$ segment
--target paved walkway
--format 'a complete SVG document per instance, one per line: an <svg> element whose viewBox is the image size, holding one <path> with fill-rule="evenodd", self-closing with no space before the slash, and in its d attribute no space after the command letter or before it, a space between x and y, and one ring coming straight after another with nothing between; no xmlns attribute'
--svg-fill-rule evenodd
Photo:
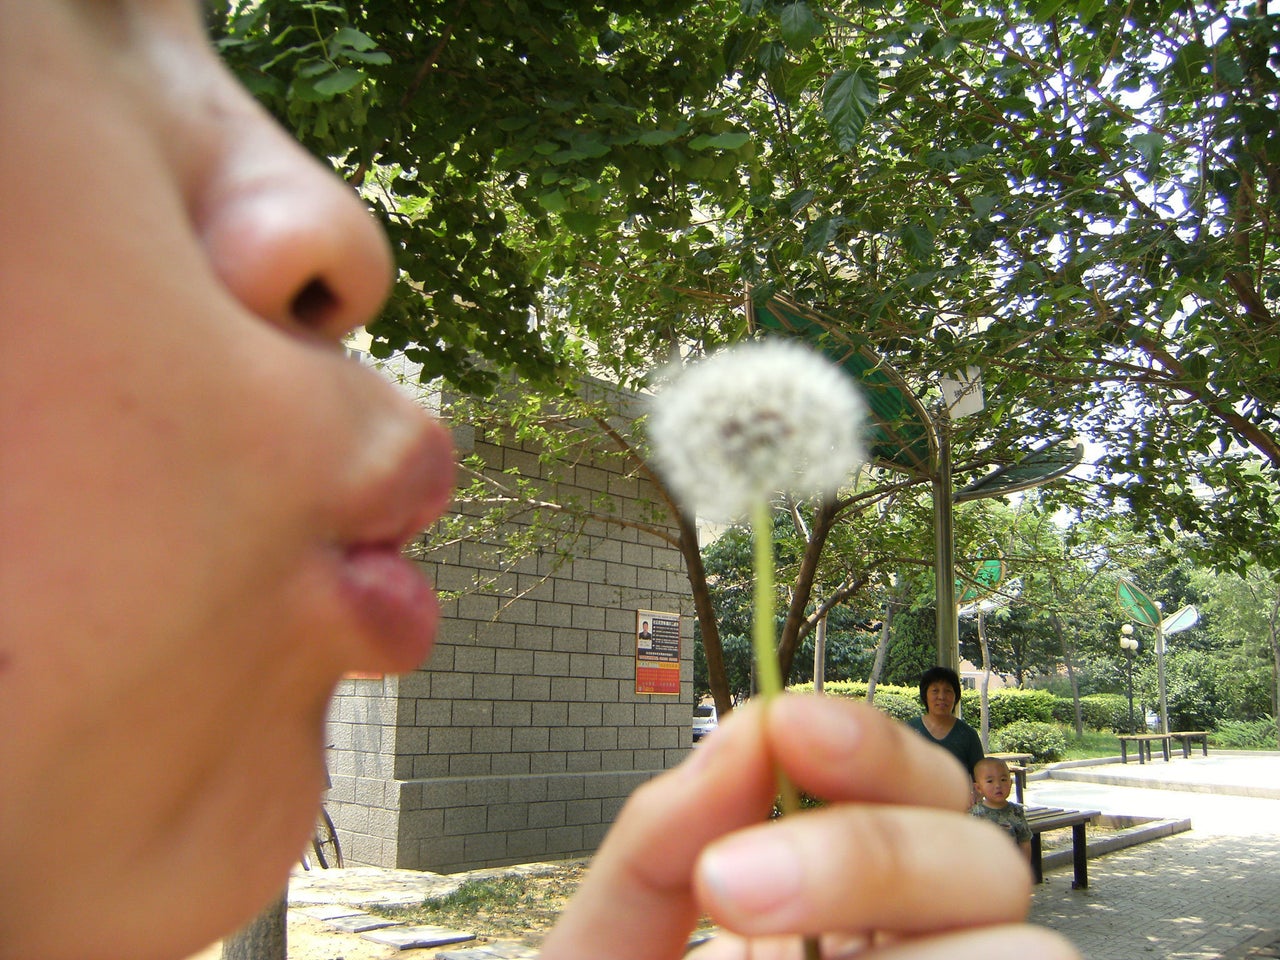
<svg viewBox="0 0 1280 960"><path fill-rule="evenodd" d="M1280 957L1280 755L1212 754L1147 763L1109 764L1061 770L1047 779L1034 780L1027 786L1028 803L1099 810L1118 816L1191 819L1191 831L1106 855L1089 863L1089 889L1072 891L1070 868L1053 871L1034 895L1031 920L1060 931L1074 943L1087 960L1133 960L1147 956L1180 960L1238 960Z"/></svg>
<svg viewBox="0 0 1280 960"><path fill-rule="evenodd" d="M1280 754L1233 754L1214 751L1207 757L1158 759L1146 764L1110 762L1059 768L1027 785L1028 803L1099 811L1116 816L1191 820L1192 830L1091 859L1087 890L1071 890L1071 867L1048 871L1046 882L1035 890L1030 921L1058 930L1074 942L1086 960L1260 960L1280 957ZM420 900L424 894L454 887L462 878L410 871L350 869L345 871L298 873L290 887L291 909L318 917L328 905L353 907ZM514 946L494 944L478 950L461 943L437 955L448 960L494 960L500 956L529 958L528 948L501 955L492 951ZM527 865L516 870L537 870L539 865Z"/></svg>

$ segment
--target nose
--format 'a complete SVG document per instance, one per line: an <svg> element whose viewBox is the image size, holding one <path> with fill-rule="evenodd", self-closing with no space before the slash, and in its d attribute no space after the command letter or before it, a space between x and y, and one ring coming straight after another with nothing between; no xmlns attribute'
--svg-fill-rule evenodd
<svg viewBox="0 0 1280 960"><path fill-rule="evenodd" d="M313 332L334 340L371 319L381 307L389 290L392 260L385 235L357 195L262 114L241 115L212 181L208 184L200 227L207 257L224 285L247 309L267 321L288 329Z"/></svg>

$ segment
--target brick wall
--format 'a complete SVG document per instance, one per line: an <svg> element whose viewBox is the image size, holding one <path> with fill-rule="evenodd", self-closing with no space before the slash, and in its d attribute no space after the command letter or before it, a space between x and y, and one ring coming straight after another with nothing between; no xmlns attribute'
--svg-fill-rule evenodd
<svg viewBox="0 0 1280 960"><path fill-rule="evenodd" d="M344 680L336 695L330 718L331 810L348 863L449 872L486 866L587 855L595 849L628 793L648 778L682 760L691 744L692 617L682 560L674 548L649 532L595 521L562 545L569 560L552 550L519 559L497 557L493 548L465 541L434 550L423 563L438 588L458 594L447 601L435 654L425 668L399 678ZM628 475L624 465L576 451L573 458L546 467L528 447L458 429L455 434L464 451L479 454L490 471L515 470L542 483L543 498L560 504L606 496L615 515L653 522L652 495L643 479ZM635 694L636 609L681 613L680 696ZM512 532L527 520L512 518Z"/></svg>

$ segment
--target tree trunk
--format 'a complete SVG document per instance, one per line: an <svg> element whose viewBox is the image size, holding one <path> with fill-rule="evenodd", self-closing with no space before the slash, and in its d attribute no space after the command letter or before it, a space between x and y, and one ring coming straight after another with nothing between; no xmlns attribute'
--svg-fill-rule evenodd
<svg viewBox="0 0 1280 960"><path fill-rule="evenodd" d="M980 688L980 737L984 752L989 752L989 681L991 673L991 666L989 648L985 630L985 614L979 609L977 615L977 629L979 638L982 661L982 678Z"/></svg>
<svg viewBox="0 0 1280 960"><path fill-rule="evenodd" d="M805 611L811 598L820 556L837 515L833 498L824 498L815 512L810 536L800 566L787 616L779 643L778 655L784 687L791 674L802 627L806 622Z"/></svg>
<svg viewBox="0 0 1280 960"><path fill-rule="evenodd" d="M825 680L826 628L827 621L825 615L818 620L815 630L814 659L814 687L815 693L822 693Z"/></svg>
<svg viewBox="0 0 1280 960"><path fill-rule="evenodd" d="M1074 665L1071 646L1067 639L1066 634L1056 613L1052 613L1050 618L1054 631L1058 638L1073 698L1075 730L1077 739L1083 738L1083 722L1078 681L1074 671Z"/></svg>
<svg viewBox="0 0 1280 960"><path fill-rule="evenodd" d="M287 892L281 894L276 900L246 926L222 942L221 960L287 960Z"/></svg>
<svg viewBox="0 0 1280 960"><path fill-rule="evenodd" d="M877 646L870 677L869 676L866 703L874 704L875 687L883 670L891 633L891 623L894 611L894 600L891 598L886 601L880 636Z"/></svg>
<svg viewBox="0 0 1280 960"><path fill-rule="evenodd" d="M707 583L695 525L680 511L677 516L680 531L679 546L685 564L707 664L708 682L718 716L722 719L731 713L733 706L718 629L718 624Z"/></svg>

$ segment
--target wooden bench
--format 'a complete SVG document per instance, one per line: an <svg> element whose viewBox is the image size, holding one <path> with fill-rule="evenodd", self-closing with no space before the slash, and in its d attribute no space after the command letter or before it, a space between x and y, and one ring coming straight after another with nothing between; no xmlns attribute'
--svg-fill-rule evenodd
<svg viewBox="0 0 1280 960"><path fill-rule="evenodd" d="M1070 827L1072 831L1073 889L1082 889L1088 886L1087 866L1088 856L1086 826L1101 814L1098 810L1082 811L1057 808L1036 807L1024 810L1032 832L1031 847L1031 863L1036 884L1043 882L1042 850L1041 834L1048 831Z"/></svg>
<svg viewBox="0 0 1280 960"><path fill-rule="evenodd" d="M1180 741L1184 759L1189 759L1191 754L1191 744L1198 741L1202 748L1202 755L1207 757L1207 739L1208 733L1204 731L1172 731L1169 736Z"/></svg>
<svg viewBox="0 0 1280 960"><path fill-rule="evenodd" d="M1153 759L1152 752L1152 744L1158 742L1162 747L1164 761L1170 761L1170 743L1172 734L1122 734L1118 736L1119 743L1121 750L1123 763L1127 763L1128 744L1136 744L1139 763L1145 763L1147 759Z"/></svg>

